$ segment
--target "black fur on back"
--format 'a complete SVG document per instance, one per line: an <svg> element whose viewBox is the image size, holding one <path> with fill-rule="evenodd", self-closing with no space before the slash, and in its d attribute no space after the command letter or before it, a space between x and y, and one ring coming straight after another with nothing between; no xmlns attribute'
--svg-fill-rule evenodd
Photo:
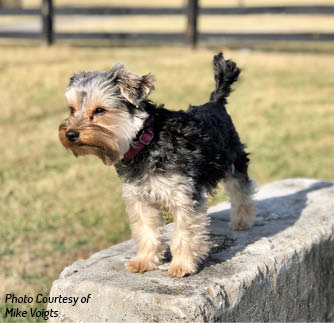
<svg viewBox="0 0 334 323"><path fill-rule="evenodd" d="M151 143L147 146L131 161L122 161L115 165L119 175L129 182L137 180L144 180L151 175L167 175L173 173L177 173L191 178L198 189L205 188L209 193L216 187L218 182L233 171L242 175L244 179L248 181L247 169L249 160L231 119L224 107L226 97L231 92L231 85L237 78L240 71L232 61L224 61L223 56L220 54L215 56L216 78L216 90L211 93L211 102L198 106L192 106L186 111L169 111L162 106L158 106L145 99L138 108L145 110L149 115L154 117L154 137Z"/></svg>

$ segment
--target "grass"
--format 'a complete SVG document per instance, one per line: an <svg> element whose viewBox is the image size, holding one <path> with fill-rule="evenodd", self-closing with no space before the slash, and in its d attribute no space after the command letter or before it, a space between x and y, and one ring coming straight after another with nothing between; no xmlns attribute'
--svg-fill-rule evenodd
<svg viewBox="0 0 334 323"><path fill-rule="evenodd" d="M153 100L165 103L168 108L186 108L188 104L205 102L213 86L211 59L217 48L192 51L182 47L172 46L124 48L112 47L72 47L60 44L50 49L37 47L28 44L12 46L7 42L1 41L0 90L1 104L0 127L0 224L0 294L15 292L19 295L34 295L40 292L47 294L52 282L64 267L76 260L87 257L96 251L129 238L129 226L120 194L121 184L112 167L107 167L94 157L88 157L76 159L59 144L57 127L67 113L64 98L64 92L69 78L73 72L83 70L105 70L118 60L139 73L154 72L157 78L156 90L152 95ZM243 141L247 143L252 159L250 174L261 184L283 178L299 176L333 180L334 140L334 98L332 94L334 83L332 64L334 57L333 51L320 53L244 51L225 49L225 55L236 60L243 69L242 77L230 99L228 108ZM209 201L212 205L225 198L220 188L217 195Z"/></svg>

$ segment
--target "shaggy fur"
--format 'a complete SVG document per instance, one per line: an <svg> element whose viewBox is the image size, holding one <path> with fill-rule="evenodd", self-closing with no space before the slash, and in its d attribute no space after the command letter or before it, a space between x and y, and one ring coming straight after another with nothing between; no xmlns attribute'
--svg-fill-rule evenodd
<svg viewBox="0 0 334 323"><path fill-rule="evenodd" d="M254 191L254 185L247 173L249 158L229 116L225 109L226 99L231 91L231 86L238 78L240 70L233 61L224 59L221 53L214 57L214 63L216 87L210 96L209 102L200 106L190 106L188 111L170 111L161 106L156 105L147 98L153 87L153 75L138 76L126 70L123 65L118 64L106 72L84 72L73 75L66 93L71 116L60 125L60 139L65 147L71 149L75 155L93 154L97 156L106 164L114 164L119 175L123 180L123 194L131 224L133 236L137 243L137 256L126 264L127 269L134 272L143 272L156 269L162 261L166 246L160 235L160 228L162 223L161 206L168 207L174 216L175 222L174 232L171 241L171 251L173 258L168 272L171 277L182 277L196 272L199 265L207 255L210 248L210 244L208 232L207 197L221 181L230 197L232 209L231 226L232 230L244 230L251 226L255 217L255 208L251 197ZM153 118L153 139L132 160L126 160L122 157L137 143L139 136L147 129L146 120Z"/></svg>

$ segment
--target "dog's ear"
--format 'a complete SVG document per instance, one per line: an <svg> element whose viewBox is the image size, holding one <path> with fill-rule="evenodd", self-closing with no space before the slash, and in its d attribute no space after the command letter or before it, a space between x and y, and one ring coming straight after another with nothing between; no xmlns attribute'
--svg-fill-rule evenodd
<svg viewBox="0 0 334 323"><path fill-rule="evenodd" d="M122 95L131 103L137 107L138 107L141 101L147 98L150 93L154 88L153 82L155 81L155 77L151 74L140 76L126 70L124 66L120 64L116 64L112 69L107 72L109 78L113 81L118 84Z"/></svg>
<svg viewBox="0 0 334 323"><path fill-rule="evenodd" d="M155 77L151 74L148 74L143 76L139 76L135 74L128 72L118 79L118 84L120 88L122 95L130 102L137 107L139 106L140 102L148 97L150 93L154 88L153 82L155 81Z"/></svg>

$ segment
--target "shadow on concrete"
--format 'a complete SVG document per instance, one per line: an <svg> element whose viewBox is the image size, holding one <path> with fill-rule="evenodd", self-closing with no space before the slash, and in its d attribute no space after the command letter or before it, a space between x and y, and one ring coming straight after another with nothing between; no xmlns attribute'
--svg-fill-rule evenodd
<svg viewBox="0 0 334 323"><path fill-rule="evenodd" d="M307 204L308 199L307 195L312 192L333 186L332 182L317 182L308 188L295 193L277 197L269 198L257 201L257 219L254 225L250 230L244 231L231 231L228 227L228 223L230 216L230 209L226 210L210 213L212 220L210 227L210 232L211 238L215 245L212 249L208 257L201 267L200 271L207 267L212 266L230 259L237 253L241 251L251 244L264 237L268 238L294 225L298 220Z"/></svg>

